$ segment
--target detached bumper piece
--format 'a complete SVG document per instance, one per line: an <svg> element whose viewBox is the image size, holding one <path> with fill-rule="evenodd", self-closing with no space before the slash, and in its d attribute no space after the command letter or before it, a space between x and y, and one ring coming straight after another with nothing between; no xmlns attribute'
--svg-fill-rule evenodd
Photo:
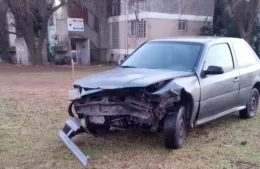
<svg viewBox="0 0 260 169"><path fill-rule="evenodd" d="M62 130L60 130L58 135L61 140L74 155L81 163L86 169L86 167L88 162L88 158L90 157L84 155L80 149L77 146L71 139L74 136L82 132L84 132L84 130L82 127L79 119L75 117L72 117L66 121L65 126Z"/></svg>

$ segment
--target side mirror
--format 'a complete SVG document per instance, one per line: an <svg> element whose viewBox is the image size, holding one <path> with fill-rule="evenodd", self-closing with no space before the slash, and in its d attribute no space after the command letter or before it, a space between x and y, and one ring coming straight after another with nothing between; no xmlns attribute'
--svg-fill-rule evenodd
<svg viewBox="0 0 260 169"><path fill-rule="evenodd" d="M208 69L203 72L204 76L207 75L214 75L223 74L224 72L223 68L218 66L209 66Z"/></svg>
<svg viewBox="0 0 260 169"><path fill-rule="evenodd" d="M123 60L119 60L118 63L118 65L120 65L125 61Z"/></svg>

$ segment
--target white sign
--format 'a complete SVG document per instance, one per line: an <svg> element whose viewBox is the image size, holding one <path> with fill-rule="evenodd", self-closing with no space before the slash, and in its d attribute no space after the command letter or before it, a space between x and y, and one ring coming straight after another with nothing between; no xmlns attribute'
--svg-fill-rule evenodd
<svg viewBox="0 0 260 169"><path fill-rule="evenodd" d="M79 32L83 31L84 33L84 20L81 18L68 18L68 31L81 31Z"/></svg>

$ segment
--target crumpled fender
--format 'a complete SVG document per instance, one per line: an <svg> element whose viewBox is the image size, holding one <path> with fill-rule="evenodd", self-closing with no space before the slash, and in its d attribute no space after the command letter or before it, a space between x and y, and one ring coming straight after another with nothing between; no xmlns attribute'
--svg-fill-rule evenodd
<svg viewBox="0 0 260 169"><path fill-rule="evenodd" d="M179 97L181 93L181 91L183 88L184 87L180 86L173 81L170 81L170 82L166 84L161 88L155 92L151 94L155 96L162 95L177 97Z"/></svg>

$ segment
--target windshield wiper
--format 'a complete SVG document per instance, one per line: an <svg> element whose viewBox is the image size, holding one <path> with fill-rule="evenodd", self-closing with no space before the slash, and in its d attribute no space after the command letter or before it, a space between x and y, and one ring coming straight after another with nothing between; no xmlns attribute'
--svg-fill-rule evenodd
<svg viewBox="0 0 260 169"><path fill-rule="evenodd" d="M125 65L127 66L119 66L122 68L138 68L134 66Z"/></svg>

